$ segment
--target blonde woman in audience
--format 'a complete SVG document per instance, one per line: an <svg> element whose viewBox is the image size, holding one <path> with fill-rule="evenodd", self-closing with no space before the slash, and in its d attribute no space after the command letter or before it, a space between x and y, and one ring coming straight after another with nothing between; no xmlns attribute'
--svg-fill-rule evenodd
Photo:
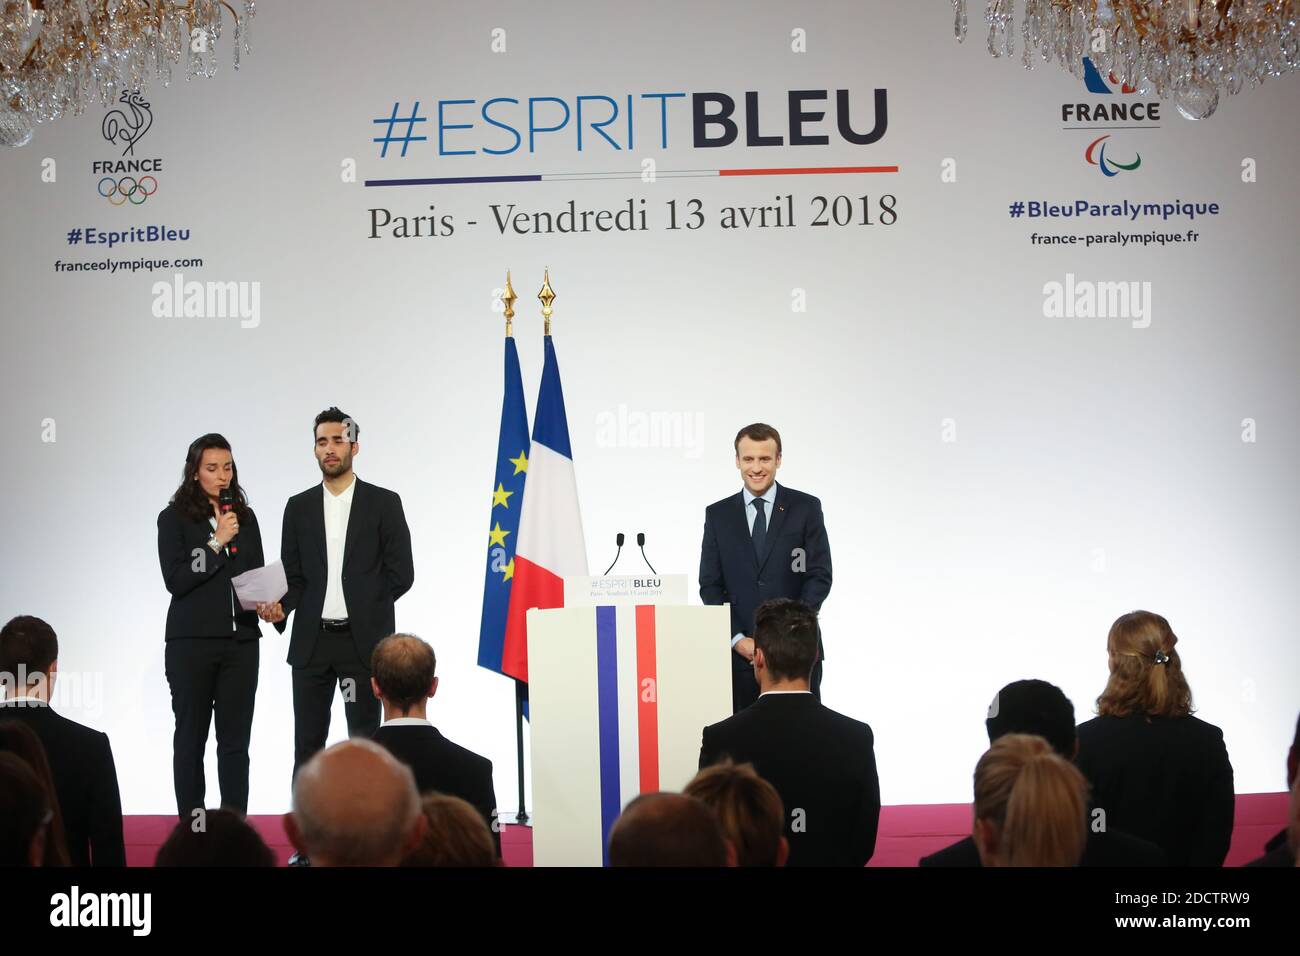
<svg viewBox="0 0 1300 956"><path fill-rule="evenodd" d="M998 738L978 762L974 778L974 810L973 837L983 866L1078 866L1087 842L1086 805L1088 784L1075 766L1058 755L1042 737L1024 734L1008 734Z"/></svg>

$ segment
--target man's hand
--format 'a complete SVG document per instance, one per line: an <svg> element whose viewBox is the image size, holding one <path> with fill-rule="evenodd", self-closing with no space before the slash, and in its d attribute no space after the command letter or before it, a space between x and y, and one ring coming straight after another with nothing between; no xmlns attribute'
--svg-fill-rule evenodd
<svg viewBox="0 0 1300 956"><path fill-rule="evenodd" d="M284 621L286 616L279 602L271 603L262 602L258 604L256 609L259 617L264 621L270 623L278 623Z"/></svg>
<svg viewBox="0 0 1300 956"><path fill-rule="evenodd" d="M753 639L748 637L742 637L734 646L735 652L739 654L746 660L752 662L755 651L755 643Z"/></svg>

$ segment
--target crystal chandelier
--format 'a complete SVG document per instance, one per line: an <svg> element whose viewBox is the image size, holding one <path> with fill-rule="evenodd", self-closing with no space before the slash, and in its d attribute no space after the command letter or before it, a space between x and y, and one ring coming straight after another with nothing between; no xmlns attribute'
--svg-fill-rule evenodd
<svg viewBox="0 0 1300 956"><path fill-rule="evenodd" d="M1062 67L1078 77L1086 55L1104 76L1108 73L1143 96L1171 99L1184 118L1199 120L1214 114L1222 91L1236 95L1244 86L1257 87L1267 76L1279 76L1296 69L1298 57L1297 0L1024 0L1020 29L1023 67L1033 69L1035 49L1045 63L1055 58ZM988 50L993 57L1014 56L1014 0L987 0ZM967 25L966 0L953 0L956 38L964 41Z"/></svg>
<svg viewBox="0 0 1300 956"><path fill-rule="evenodd" d="M248 53L247 30L255 9L252 0L243 0L241 12L223 0L0 0L0 144L22 146L32 139L34 124L52 121L70 113L77 116L95 102L108 106L122 91L143 90L153 75L166 87L173 79L173 67L180 67L186 79L212 76L218 71L215 46L222 33L223 7L234 24L234 68L239 70L241 53Z"/></svg>

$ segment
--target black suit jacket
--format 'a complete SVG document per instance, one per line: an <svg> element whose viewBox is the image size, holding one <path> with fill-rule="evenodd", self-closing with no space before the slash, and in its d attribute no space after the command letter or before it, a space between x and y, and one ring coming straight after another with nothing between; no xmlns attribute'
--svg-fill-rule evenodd
<svg viewBox="0 0 1300 956"><path fill-rule="evenodd" d="M864 866L874 852L880 812L880 796L871 727L827 708L809 693L762 695L757 702L729 718L704 729L700 760L701 769L729 757L736 763L748 763L775 788L783 800L791 866Z"/></svg>
<svg viewBox="0 0 1300 956"><path fill-rule="evenodd" d="M418 790L423 794L431 791L463 798L480 812L492 833L499 856L500 852L499 825L496 821L496 807L491 760L450 741L431 725L380 726L372 738L413 770Z"/></svg>
<svg viewBox="0 0 1300 956"><path fill-rule="evenodd" d="M47 755L63 818L71 863L78 866L126 866L120 796L113 755L107 735L63 717L46 705L5 701L0 703L0 720L13 719L27 724L41 740Z"/></svg>
<svg viewBox="0 0 1300 956"><path fill-rule="evenodd" d="M1153 843L1118 831L1097 832L1089 829L1084 853L1079 865L1083 867L1159 867L1167 865L1167 858L1161 849ZM920 860L919 867L982 867L973 837L969 836Z"/></svg>
<svg viewBox="0 0 1300 956"><path fill-rule="evenodd" d="M1233 773L1220 728L1193 717L1165 718L1099 716L1078 726L1079 749L1076 763L1092 785L1092 806L1105 810L1107 826L1150 840L1163 849L1171 866L1221 866L1228 852L1235 810Z"/></svg>
<svg viewBox="0 0 1300 956"><path fill-rule="evenodd" d="M367 667L375 645L395 630L394 602L411 588L414 575L410 534L398 494L357 479L349 514L343 558L342 583L352 635ZM320 622L327 584L327 547L324 522L324 486L319 484L289 499L285 507L281 544L281 557L289 589L281 603L286 615L295 611L288 657L289 664L302 667L309 663L320 629ZM286 621L275 625L283 633Z"/></svg>
<svg viewBox="0 0 1300 956"><path fill-rule="evenodd" d="M264 565L263 547L255 514L249 509L235 541L237 554L215 553L206 544L212 530L209 521L196 522L187 516L173 503L158 515L158 554L164 582L172 596L167 615L165 637L233 637L238 640L256 639L262 636L256 611L242 611L235 600L234 631L232 625L233 577Z"/></svg>
<svg viewBox="0 0 1300 956"><path fill-rule="evenodd" d="M761 603L772 598L799 599L818 611L831 589L832 572L830 548L820 502L816 497L778 484L775 500L768 519L764 554L761 560L755 553L741 491L706 507L699 576L700 598L705 605L731 604L731 632L753 637L754 612ZM752 665L733 651L733 670L745 670ZM803 549L802 557L794 555L795 549Z"/></svg>

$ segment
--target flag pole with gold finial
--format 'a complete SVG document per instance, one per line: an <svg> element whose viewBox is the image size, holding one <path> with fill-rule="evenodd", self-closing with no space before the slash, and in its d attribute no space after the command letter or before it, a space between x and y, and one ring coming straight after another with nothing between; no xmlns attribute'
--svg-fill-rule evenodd
<svg viewBox="0 0 1300 956"><path fill-rule="evenodd" d="M538 296L542 303L542 315L544 319L544 336L551 336L550 322L552 313L552 304L556 296L549 282L549 268L544 270L544 284Z"/></svg>
<svg viewBox="0 0 1300 956"><path fill-rule="evenodd" d="M504 311L506 323L505 335L510 338L513 334L512 321L514 314L513 304L518 298L512 287L510 277L510 271L507 269L507 280L503 291L500 298L504 305Z"/></svg>

